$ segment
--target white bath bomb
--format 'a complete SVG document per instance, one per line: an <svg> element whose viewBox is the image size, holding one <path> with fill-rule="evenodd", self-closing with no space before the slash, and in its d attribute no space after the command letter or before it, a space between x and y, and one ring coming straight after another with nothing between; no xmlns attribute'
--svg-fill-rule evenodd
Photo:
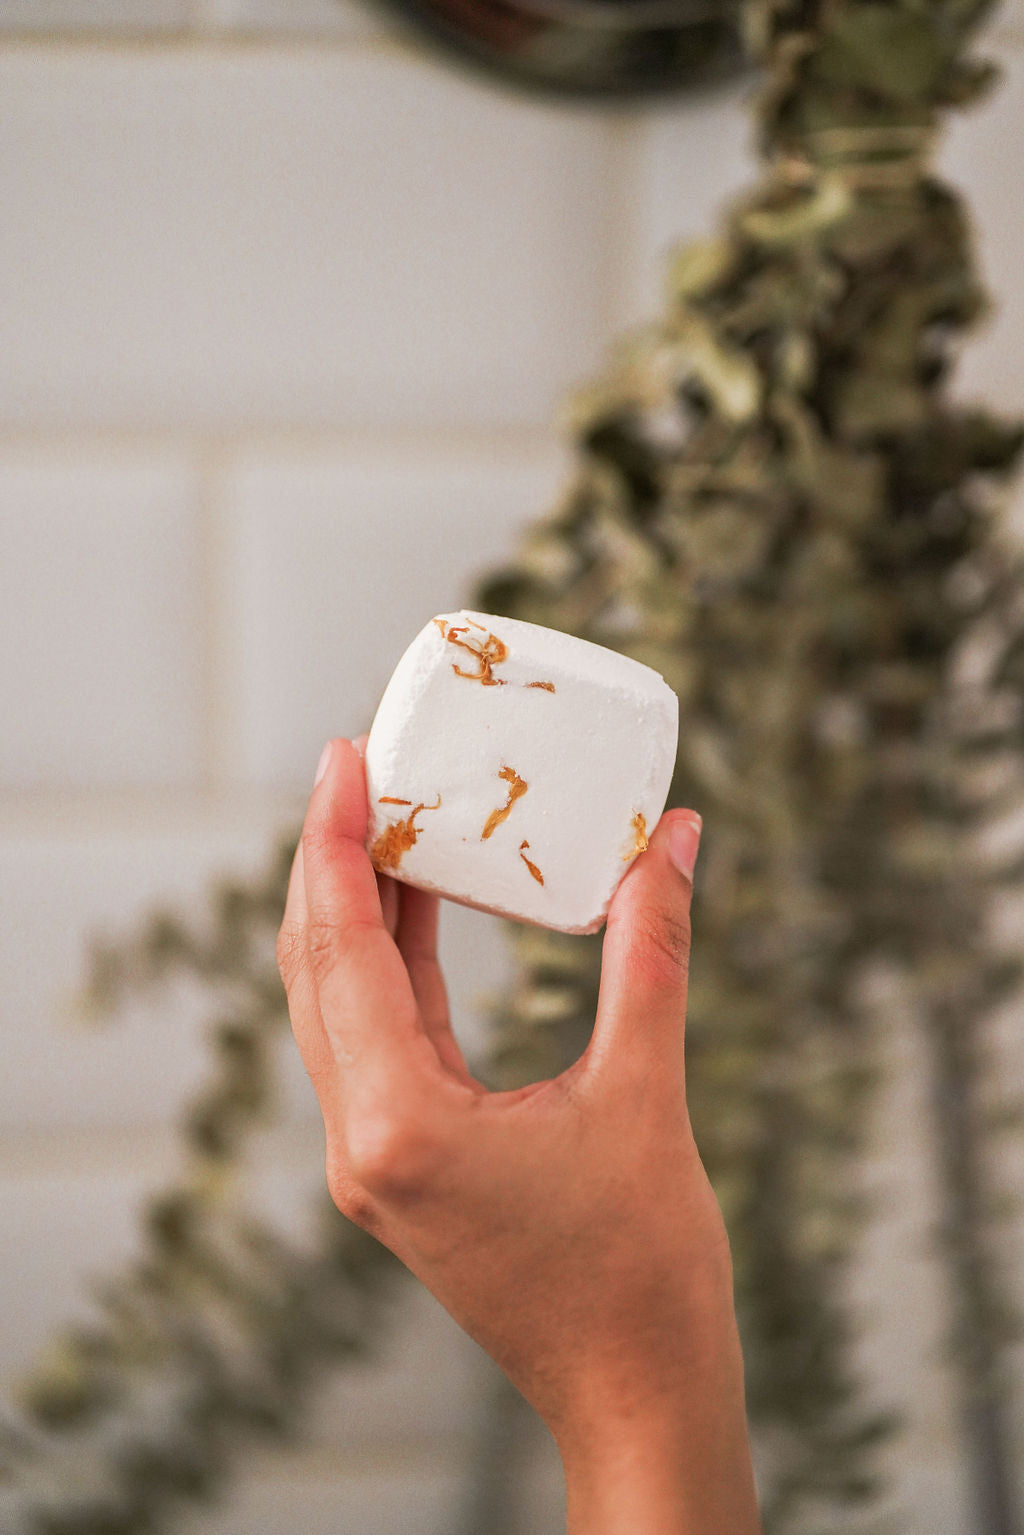
<svg viewBox="0 0 1024 1535"><path fill-rule="evenodd" d="M611 650L541 626L462 610L436 617L423 628L401 659L384 693L365 750L370 817L366 845L377 870L464 904L569 933L594 932L602 925L615 889L663 811L676 759L679 706L675 695L656 671Z"/></svg>

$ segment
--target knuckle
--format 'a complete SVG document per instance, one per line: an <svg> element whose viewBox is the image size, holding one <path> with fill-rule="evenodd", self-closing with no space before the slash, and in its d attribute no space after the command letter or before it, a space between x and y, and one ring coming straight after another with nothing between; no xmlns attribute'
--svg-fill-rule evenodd
<svg viewBox="0 0 1024 1535"><path fill-rule="evenodd" d="M302 829L301 838L304 856L315 861L321 858L330 856L335 846L336 834L332 823L327 819L307 819Z"/></svg>
<svg viewBox="0 0 1024 1535"><path fill-rule="evenodd" d="M306 944L310 962L315 974L321 974L330 967L334 960L337 948L337 930L330 922L322 917L311 916L308 922L306 932Z"/></svg>
<svg viewBox="0 0 1024 1535"><path fill-rule="evenodd" d="M688 977L691 937L691 927L688 915L680 916L664 911L654 911L643 916L638 925L638 954L643 965L651 973L651 980L676 987Z"/></svg>
<svg viewBox="0 0 1024 1535"><path fill-rule="evenodd" d="M329 1147L327 1157L326 1169L328 1192L339 1212L354 1224L375 1235L379 1234L381 1224L377 1204L370 1194L355 1180L345 1159Z"/></svg>
<svg viewBox="0 0 1024 1535"><path fill-rule="evenodd" d="M310 914L305 933L305 942L310 964L316 977L321 978L336 966L350 959L359 957L368 935L376 932L381 925L374 918L349 916L343 921L333 921L327 914Z"/></svg>
<svg viewBox="0 0 1024 1535"><path fill-rule="evenodd" d="M441 1150L439 1137L434 1126L410 1120L392 1109L379 1107L351 1111L346 1129L346 1159L349 1171L362 1190L373 1199L395 1202L408 1202L419 1198L429 1190L440 1159Z"/></svg>
<svg viewBox="0 0 1024 1535"><path fill-rule="evenodd" d="M305 962L306 954L306 942L304 930L289 923L282 925L277 937L276 946L276 960L278 969L286 988L291 985Z"/></svg>

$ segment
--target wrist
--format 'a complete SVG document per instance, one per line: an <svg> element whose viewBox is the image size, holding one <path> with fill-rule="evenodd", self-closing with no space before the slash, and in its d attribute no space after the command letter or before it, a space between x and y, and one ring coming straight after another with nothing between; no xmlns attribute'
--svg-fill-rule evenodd
<svg viewBox="0 0 1024 1535"><path fill-rule="evenodd" d="M556 1435L565 1468L569 1535L761 1535L745 1411L742 1359L732 1311L717 1327L707 1326L699 1348L689 1348L680 1379L668 1386L651 1381L628 1396L620 1390L591 1391L587 1411L576 1416L571 1426Z"/></svg>
<svg viewBox="0 0 1024 1535"><path fill-rule="evenodd" d="M726 1437L713 1454L704 1440L699 1458L676 1436L654 1432L649 1437L624 1439L601 1460L565 1460L568 1535L763 1535L745 1433Z"/></svg>

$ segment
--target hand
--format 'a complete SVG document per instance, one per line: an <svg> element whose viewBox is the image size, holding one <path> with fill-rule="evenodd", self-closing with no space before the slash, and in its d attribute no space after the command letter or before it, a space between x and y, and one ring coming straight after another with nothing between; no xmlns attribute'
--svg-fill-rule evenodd
<svg viewBox="0 0 1024 1535"><path fill-rule="evenodd" d="M735 1327L729 1249L721 1216L694 1144L686 1107L683 1050L690 901L700 822L690 811L668 812L622 882L611 905L604 940L600 995L593 1037L582 1058L558 1078L508 1092L488 1092L471 1075L451 1030L436 949L438 900L375 872L363 845L367 818L365 775L357 746L339 739L326 749L294 864L277 952L297 1041L326 1121L328 1187L340 1210L391 1248L499 1364L547 1422L565 1459L571 1529L639 1535L750 1535L759 1529L744 1417L742 1364Z"/></svg>

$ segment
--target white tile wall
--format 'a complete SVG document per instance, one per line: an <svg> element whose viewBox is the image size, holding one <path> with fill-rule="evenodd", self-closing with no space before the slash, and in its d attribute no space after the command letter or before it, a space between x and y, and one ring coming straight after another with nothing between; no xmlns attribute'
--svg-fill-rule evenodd
<svg viewBox="0 0 1024 1535"><path fill-rule="evenodd" d="M536 107L399 55L302 50L88 50L68 55L42 46L0 55L0 184L18 213L0 223L0 269L9 275L0 292L0 423L226 426L290 423L543 423L570 383L591 367L603 337L609 127L599 116Z"/></svg>
<svg viewBox="0 0 1024 1535"><path fill-rule="evenodd" d="M711 98L613 114L530 102L420 56L354 0L6 0L0 8L0 356L0 1230L0 1382L28 1363L62 1318L81 1310L87 1275L115 1267L133 1245L137 1204L175 1165L175 1114L206 1068L195 996L136 1009L94 1038L61 1026L93 931L125 932L157 897L195 911L212 874L259 868L279 829L296 823L323 737L364 726L397 652L431 611L465 601L475 575L501 561L524 525L555 499L566 457L549 422L572 384L587 377L618 330L656 313L669 248L707 230L751 169L744 83ZM253 1449L233 1501L192 1521L198 1535L356 1529L376 1535L454 1530L467 1488L487 1363L435 1303L413 1286L399 1304L382 1368L334 1381L314 1412L311 1449L291 1458ZM912 1046L896 1051L874 1172L887 1212L866 1243L854 1287L865 1309L864 1367L881 1398L907 1405L912 1428L890 1460L908 1530L963 1535L969 1524L939 1348L943 1304L927 1262L928 1169ZM949 131L940 167L968 188L998 319L964 356L962 388L1010 409L1024 405L1024 309L1016 171L1024 153L1024 0L1007 0L989 44L1008 68L1002 93ZM318 1111L285 1039L286 1140L262 1148L253 1186L275 1219L295 1226L322 1192ZM501 992L509 967L498 923L456 907L446 913L441 942L460 1034L472 1052L481 1044L480 992ZM518 1535L560 1529L563 1491L557 1461L542 1435L523 1475Z"/></svg>

